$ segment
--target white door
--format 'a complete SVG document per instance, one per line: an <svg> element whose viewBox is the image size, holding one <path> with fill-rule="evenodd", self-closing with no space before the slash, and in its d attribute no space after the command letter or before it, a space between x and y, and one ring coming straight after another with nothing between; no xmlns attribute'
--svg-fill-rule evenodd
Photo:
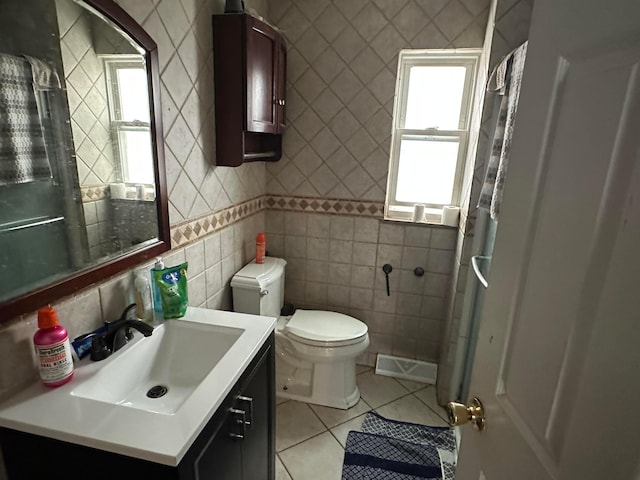
<svg viewBox="0 0 640 480"><path fill-rule="evenodd" d="M640 393L640 0L535 0L527 58L508 175L474 365L470 394L480 398L486 409L486 431L478 432L471 425L464 426L457 480L541 480L640 479L640 416L637 405Z"/></svg>

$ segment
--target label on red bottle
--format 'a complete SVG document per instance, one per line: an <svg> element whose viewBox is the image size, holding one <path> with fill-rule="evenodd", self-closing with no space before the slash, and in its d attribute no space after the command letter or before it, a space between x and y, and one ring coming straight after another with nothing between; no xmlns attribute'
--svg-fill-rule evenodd
<svg viewBox="0 0 640 480"><path fill-rule="evenodd" d="M35 349L38 360L41 380L45 383L55 383L64 380L73 373L73 363L70 343L68 337L64 341L48 345L35 345Z"/></svg>

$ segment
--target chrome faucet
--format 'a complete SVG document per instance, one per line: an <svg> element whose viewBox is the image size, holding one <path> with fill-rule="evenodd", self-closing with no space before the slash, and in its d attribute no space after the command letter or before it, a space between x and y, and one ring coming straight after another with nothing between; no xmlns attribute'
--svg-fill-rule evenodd
<svg viewBox="0 0 640 480"><path fill-rule="evenodd" d="M136 304L134 303L126 307L119 319L111 322L105 322L106 331L104 334L96 333L90 333L77 337L74 341L81 341L86 339L92 337L91 352L90 358L95 361L103 360L123 347L129 340L133 339L133 335L132 328L138 331L146 337L151 336L154 328L150 325L135 318L132 314L135 310Z"/></svg>

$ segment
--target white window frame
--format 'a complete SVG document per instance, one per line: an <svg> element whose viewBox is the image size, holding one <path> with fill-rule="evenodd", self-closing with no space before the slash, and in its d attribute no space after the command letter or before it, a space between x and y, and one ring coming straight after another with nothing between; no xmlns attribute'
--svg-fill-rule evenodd
<svg viewBox="0 0 640 480"><path fill-rule="evenodd" d="M447 205L460 206L462 181L468 147L470 123L478 66L482 49L442 49L438 50L400 50L394 102L392 132L388 178L384 214L385 219L407 221L413 220L414 202L397 201L397 185L401 140L403 136L412 135L423 137L451 137L460 141L451 202L444 204L424 203L427 223L440 223L443 207ZM410 71L412 66L461 66L467 69L463 93L459 128L455 130L441 130L437 128L409 129L403 127L406 113Z"/></svg>
<svg viewBox="0 0 640 480"><path fill-rule="evenodd" d="M122 147L120 137L120 132L127 131L141 131L148 132L151 136L151 123L139 120L131 121L126 121L122 120L118 80L116 70L123 68L140 68L147 72L145 61L140 55L102 55L106 80L111 130L112 143L114 147L113 152L116 161L116 165L120 170L120 177L123 182L129 182L128 174L129 168L128 168L126 155L122 155Z"/></svg>

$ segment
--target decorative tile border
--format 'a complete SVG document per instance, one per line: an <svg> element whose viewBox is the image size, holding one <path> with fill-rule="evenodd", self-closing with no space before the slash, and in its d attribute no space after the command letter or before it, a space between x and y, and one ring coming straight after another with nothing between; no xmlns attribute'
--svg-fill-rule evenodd
<svg viewBox="0 0 640 480"><path fill-rule="evenodd" d="M109 198L109 185L93 185L95 186L81 187L81 194L82 202L85 203L91 202L107 198Z"/></svg>
<svg viewBox="0 0 640 480"><path fill-rule="evenodd" d="M187 221L173 226L171 228L172 247L175 248L183 246L200 238L213 233L248 217L266 208L264 195L219 211L196 219Z"/></svg>
<svg viewBox="0 0 640 480"><path fill-rule="evenodd" d="M360 216L382 218L384 206L383 202L376 202L340 199L331 199L274 195L265 195L196 219L180 223L171 227L172 248L180 247L213 233L266 209L297 211L311 213Z"/></svg>
<svg viewBox="0 0 640 480"><path fill-rule="evenodd" d="M374 217L379 218L383 217L384 209L384 202L379 202L358 200L342 199L329 199L321 198L275 195L266 195L266 207L270 209L280 210L297 211L312 213Z"/></svg>

